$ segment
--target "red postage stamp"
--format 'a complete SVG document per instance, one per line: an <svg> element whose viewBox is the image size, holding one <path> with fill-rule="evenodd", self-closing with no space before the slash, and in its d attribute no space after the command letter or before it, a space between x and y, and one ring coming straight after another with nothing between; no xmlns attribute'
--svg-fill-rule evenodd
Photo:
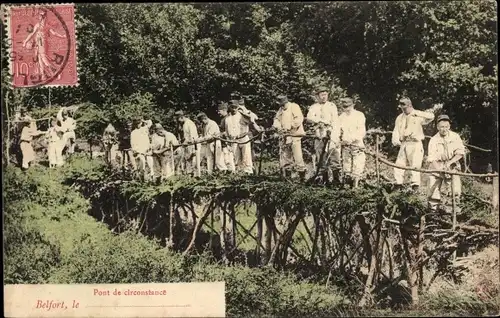
<svg viewBox="0 0 500 318"><path fill-rule="evenodd" d="M10 71L13 87L18 88L49 86L78 86L76 38L75 33L75 11L74 4L56 4L52 5L13 6L7 7L7 30L8 36Z"/></svg>

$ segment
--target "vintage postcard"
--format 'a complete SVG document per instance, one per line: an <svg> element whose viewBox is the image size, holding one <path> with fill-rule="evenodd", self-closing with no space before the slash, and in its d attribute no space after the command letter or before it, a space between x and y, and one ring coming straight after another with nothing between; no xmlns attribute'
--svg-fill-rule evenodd
<svg viewBox="0 0 500 318"><path fill-rule="evenodd" d="M487 1L393 1L270 3L61 3L2 5L4 36L2 40L2 184L4 247L4 310L6 317L222 317L483 316L500 314L499 221L497 2Z"/></svg>

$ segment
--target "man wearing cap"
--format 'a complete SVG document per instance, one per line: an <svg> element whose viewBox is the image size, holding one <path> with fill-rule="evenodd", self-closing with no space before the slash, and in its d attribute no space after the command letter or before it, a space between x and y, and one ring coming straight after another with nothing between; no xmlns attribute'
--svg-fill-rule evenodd
<svg viewBox="0 0 500 318"><path fill-rule="evenodd" d="M69 116L69 110L65 107L61 107L57 115L57 119L58 119L64 132L62 143L63 145L61 151L63 151L69 141L70 143L68 147L68 153L70 154L74 153L75 142L76 140L75 132L76 128L76 122L73 118Z"/></svg>
<svg viewBox="0 0 500 318"><path fill-rule="evenodd" d="M154 125L154 132L151 137L152 141L152 150L153 156L156 160L161 168L161 178L168 178L174 175L174 169L175 165L174 158L174 152L169 150L171 150L171 146L175 146L179 144L177 139L173 133L167 131L163 128L161 124L158 123Z"/></svg>
<svg viewBox="0 0 500 318"><path fill-rule="evenodd" d="M456 133L450 130L450 118L446 115L440 115L437 119L437 126L438 132L430 140L428 146L428 155L427 160L429 164L429 169L433 170L460 171L461 167L459 161L465 154L465 146L460 136ZM452 191L457 200L461 194L461 183L460 176L456 175L440 174L431 174L429 177L429 204L432 209L436 209L441 202L443 196L448 196Z"/></svg>
<svg viewBox="0 0 500 318"><path fill-rule="evenodd" d="M283 95L277 96L277 102L280 107L274 119L273 127L283 134L305 134L303 123L304 117L299 105L295 103L289 102L287 96ZM305 179L305 173L306 169L303 158L301 143L302 138L300 137L280 136L280 167L284 170L285 175L294 168L298 171L301 179Z"/></svg>
<svg viewBox="0 0 500 318"><path fill-rule="evenodd" d="M199 137L196 125L192 120L185 116L183 111L180 110L175 113L177 119L182 126L182 133L183 143L195 142ZM186 172L189 174L199 174L200 160L200 148L199 144L195 144L186 146L184 150L186 167Z"/></svg>
<svg viewBox="0 0 500 318"><path fill-rule="evenodd" d="M206 157L207 161L207 172L212 173L214 166L214 159L216 167L219 171L224 171L227 169L224 162L224 158L223 158L220 140L216 140L209 143L205 143L201 144L203 157ZM206 141L212 138L216 137L220 137L221 134L220 129L216 122L208 118L208 117L205 113L201 112L197 117L203 125L203 132L202 136L201 141Z"/></svg>
<svg viewBox="0 0 500 318"><path fill-rule="evenodd" d="M248 174L253 174L253 170L252 153L250 139L248 135L251 125L255 130L260 131L260 127L255 122L256 115L246 109L241 108L238 100L230 100L229 111L230 116L227 117L225 121L225 130L228 138L238 142L239 143L233 143L232 147L234 155L236 167L241 171Z"/></svg>
<svg viewBox="0 0 500 318"><path fill-rule="evenodd" d="M133 159L138 158L140 162L140 166L145 175L145 179L147 177L146 164L149 169L149 177L152 178L154 177L154 161L152 155L151 148L151 144L149 136L149 129L147 125L144 125L143 120L139 119L134 119L134 129L131 133L130 140L131 148L134 154L135 158Z"/></svg>
<svg viewBox="0 0 500 318"><path fill-rule="evenodd" d="M340 162L340 150L339 137L340 131L339 126L337 106L333 103L328 101L329 89L323 86L318 89L317 92L318 102L309 107L307 118L307 122L314 125L316 137L323 139L316 139L314 143L316 162L323 167L323 177L327 183L331 180L339 181ZM331 135L325 147L324 143L328 131ZM322 162L319 162L323 152L323 148L325 149ZM329 177L328 172L330 170L332 174L332 178Z"/></svg>
<svg viewBox="0 0 500 318"><path fill-rule="evenodd" d="M425 138L422 126L428 124L433 121L435 116L432 110L422 111L414 109L411 101L408 97L404 97L399 100L399 106L402 112L396 119L394 129L392 135L392 144L395 146L401 146L395 164L402 166L406 166L421 169L424 153L422 142ZM411 185L413 190L417 190L421 184L420 172L411 171ZM394 168L394 176L398 187L402 187L404 180L404 176L405 170Z"/></svg>
<svg viewBox="0 0 500 318"><path fill-rule="evenodd" d="M233 147L226 142L221 140L222 155L224 160L224 165L227 169L227 171L235 172L235 165ZM225 137L227 136L226 125L226 120L229 115L228 110L228 104L224 102L221 102L218 107L218 112L222 119L219 127L221 132L221 136Z"/></svg>
<svg viewBox="0 0 500 318"><path fill-rule="evenodd" d="M365 147L363 139L366 133L366 128L365 124L366 120L363 113L354 109L354 102L352 98L341 98L340 103L343 110L342 114L339 117L341 142L342 148L342 155L343 169L345 174L352 182L353 187L357 187L360 180L363 174L365 165L366 157L364 150Z"/></svg>
<svg viewBox="0 0 500 318"><path fill-rule="evenodd" d="M20 139L21 132L25 126L25 122L29 122L29 128L33 131L37 131L37 126L36 122L29 114L25 107L22 107L15 113L13 121L16 125L13 125L14 129L14 135L15 137L13 141L14 145L14 150L17 155L17 161L20 162L22 161L22 152L20 148L18 148Z"/></svg>
<svg viewBox="0 0 500 318"><path fill-rule="evenodd" d="M114 126L113 126L110 122L106 128L105 128L102 139L102 142L104 146L105 150L105 157L108 164L112 164L115 162L116 156L118 152L118 133Z"/></svg>

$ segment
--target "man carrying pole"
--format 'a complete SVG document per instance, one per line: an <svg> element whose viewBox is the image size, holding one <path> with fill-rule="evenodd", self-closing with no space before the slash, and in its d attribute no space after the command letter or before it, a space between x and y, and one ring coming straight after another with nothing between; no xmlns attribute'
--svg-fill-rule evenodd
<svg viewBox="0 0 500 318"><path fill-rule="evenodd" d="M153 156L159 164L161 171L161 178L164 179L168 178L174 175L175 167L173 146L177 146L179 144L177 139L173 133L167 131L163 128L161 124L157 123L154 127L155 131L152 137L152 148Z"/></svg>
<svg viewBox="0 0 500 318"><path fill-rule="evenodd" d="M175 113L176 120L182 125L182 131L183 143L188 143L195 142L199 137L198 133L197 128L194 122L186 116L182 110L180 110ZM184 154L185 154L186 172L190 174L200 175L200 148L198 144L194 144L185 147Z"/></svg>
<svg viewBox="0 0 500 318"><path fill-rule="evenodd" d="M340 181L340 148L339 137L340 133L337 106L333 103L328 101L329 89L323 86L317 90L318 102L309 107L307 117L307 121L314 126L316 137L319 138L314 141L315 154L317 165L323 172L323 180L328 184ZM328 131L331 136L326 139Z"/></svg>
<svg viewBox="0 0 500 318"><path fill-rule="evenodd" d="M350 98L343 98L339 101L344 112L339 116L339 120L341 133L342 155L343 167L345 175L350 179L354 188L358 187L359 182L363 174L365 165L366 157L364 150L365 147L363 139L366 133L366 128L365 124L366 120L363 113L354 109L354 101Z"/></svg>
<svg viewBox="0 0 500 318"><path fill-rule="evenodd" d="M438 132L430 139L428 147L428 155L429 169L433 170L460 171L461 167L459 162L465 154L465 146L460 136L456 133L450 130L450 118L446 115L440 115L437 119L437 126ZM450 189L454 197L450 198L456 201L460 198L461 192L461 183L460 176L456 175L440 174L441 175L431 174L429 177L429 191L428 196L430 209L435 210L441 203L444 195L448 197Z"/></svg>
<svg viewBox="0 0 500 318"><path fill-rule="evenodd" d="M214 166L214 161L216 166L217 170L221 171L225 171L227 169L225 165L224 160L222 153L221 144L220 140L210 142L201 144L203 156L207 158L207 172L212 173ZM198 141L206 141L212 138L217 137L221 135L219 127L216 122L208 118L208 117L204 112L198 114L197 118L200 120L203 125L203 136Z"/></svg>
<svg viewBox="0 0 500 318"><path fill-rule="evenodd" d="M399 165L421 169L424 153L422 141L425 139L422 126L428 124L433 121L435 116L432 110L422 111L414 109L411 101L408 97L404 97L399 100L399 107L403 112L395 119L395 126L392 135L392 144L395 146L401 146L395 164ZM419 189L421 183L420 172L411 171L411 185L413 190L416 191ZM405 170L394 168L394 176L397 188L401 188L403 184Z"/></svg>
<svg viewBox="0 0 500 318"><path fill-rule="evenodd" d="M235 167L234 154L232 145L224 141L221 141L221 144L223 160L225 166L229 172L235 172ZM226 124L226 120L229 116L228 109L228 104L224 102L221 102L218 107L218 112L222 119L219 127L221 132L221 136L227 137Z"/></svg>
<svg viewBox="0 0 500 318"><path fill-rule="evenodd" d="M248 134L251 126L257 131L261 130L255 121L256 115L240 105L238 100L230 100L229 111L230 115L225 120L225 131L229 138L238 142L232 144L232 147L235 159L236 166L238 170L248 174L253 174L253 166L251 144Z"/></svg>
<svg viewBox="0 0 500 318"><path fill-rule="evenodd" d="M303 123L304 117L299 105L295 103L289 102L287 96L281 95L277 97L277 103L280 107L274 119L273 128L277 129L280 134L290 134L294 135L299 134L305 134ZM295 170L298 172L301 180L305 179L306 166L305 166L302 152L301 137L280 136L280 140L279 144L280 150L280 165L284 172L285 176Z"/></svg>

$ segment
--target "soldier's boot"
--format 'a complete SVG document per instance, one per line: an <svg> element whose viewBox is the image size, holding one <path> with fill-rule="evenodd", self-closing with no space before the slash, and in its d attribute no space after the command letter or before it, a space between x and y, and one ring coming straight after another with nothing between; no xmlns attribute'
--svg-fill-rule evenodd
<svg viewBox="0 0 500 318"><path fill-rule="evenodd" d="M323 184L328 185L330 184L329 179L329 174L327 170L324 170L322 174L322 178Z"/></svg>
<svg viewBox="0 0 500 318"><path fill-rule="evenodd" d="M331 183L332 185L337 184L337 185L342 183L341 177L341 173L340 170L333 170L332 173L332 179Z"/></svg>
<svg viewBox="0 0 500 318"><path fill-rule="evenodd" d="M360 178L356 177L355 179L354 177L353 184L353 188L358 188L359 186Z"/></svg>

